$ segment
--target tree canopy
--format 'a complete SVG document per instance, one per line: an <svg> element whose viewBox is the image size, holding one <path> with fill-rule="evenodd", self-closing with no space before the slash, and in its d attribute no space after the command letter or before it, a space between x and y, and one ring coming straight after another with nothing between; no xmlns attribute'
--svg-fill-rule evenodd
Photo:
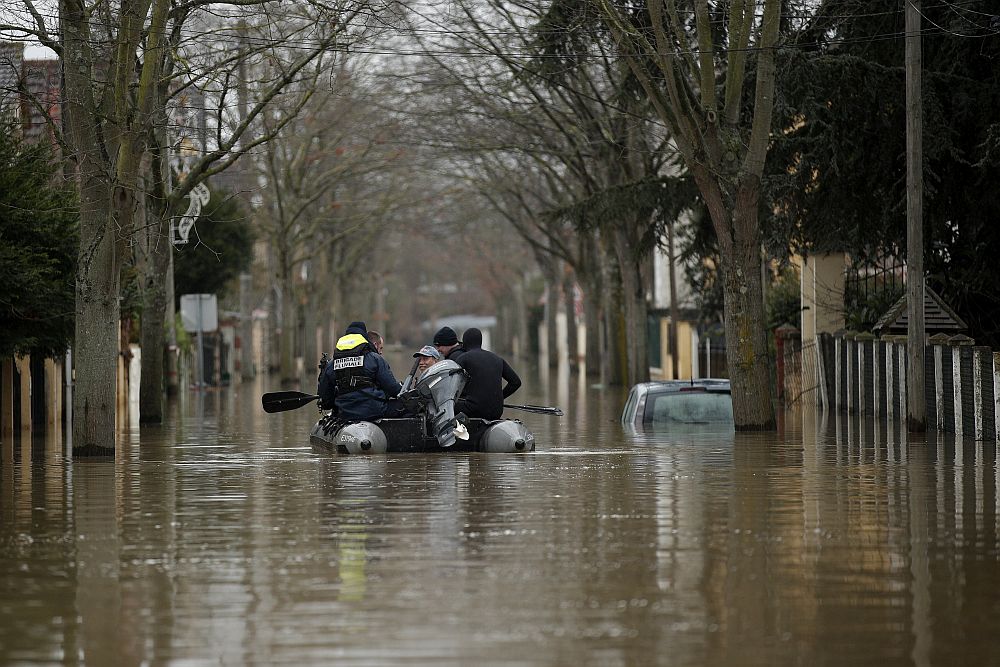
<svg viewBox="0 0 1000 667"><path fill-rule="evenodd" d="M175 252L175 295L179 298L182 294L213 293L221 296L225 294L227 284L248 268L252 257L253 235L245 213L237 199L214 190L208 205L204 207L191 232L190 243Z"/></svg>
<svg viewBox="0 0 1000 667"><path fill-rule="evenodd" d="M845 251L858 263L880 255L906 256L906 211L903 7L886 12L884 3L860 0L838 8L812 32L802 32L780 56L775 136L768 160L766 209L775 212L768 234L807 251ZM928 281L970 325L970 333L984 344L1000 345L1000 268L985 250L1000 245L1000 192L995 187L1000 171L997 149L1000 124L988 110L1000 107L1000 48L994 28L981 19L995 13L995 2L973 1L961 4L924 6L923 44L924 262Z"/></svg>
<svg viewBox="0 0 1000 667"><path fill-rule="evenodd" d="M56 167L47 145L21 145L11 127L0 130L0 358L22 353L58 357L69 347L74 331L74 282L78 237L78 213L73 190L58 183Z"/></svg>

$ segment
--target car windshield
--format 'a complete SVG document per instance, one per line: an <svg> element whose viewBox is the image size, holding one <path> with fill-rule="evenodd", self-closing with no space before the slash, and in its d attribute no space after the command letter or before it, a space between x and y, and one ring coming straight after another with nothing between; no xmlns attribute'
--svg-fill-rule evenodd
<svg viewBox="0 0 1000 667"><path fill-rule="evenodd" d="M727 393L689 392L671 392L652 395L646 401L653 401L651 406L647 405L646 415L652 415L651 424L733 424L733 416L731 395Z"/></svg>

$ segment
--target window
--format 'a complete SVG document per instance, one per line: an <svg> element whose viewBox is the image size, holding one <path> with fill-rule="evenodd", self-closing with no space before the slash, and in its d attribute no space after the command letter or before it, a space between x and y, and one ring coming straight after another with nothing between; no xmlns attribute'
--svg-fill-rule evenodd
<svg viewBox="0 0 1000 667"><path fill-rule="evenodd" d="M733 424L732 400L730 393L688 392L670 392L668 393L652 394L647 397L645 420L655 424L665 425L680 424Z"/></svg>

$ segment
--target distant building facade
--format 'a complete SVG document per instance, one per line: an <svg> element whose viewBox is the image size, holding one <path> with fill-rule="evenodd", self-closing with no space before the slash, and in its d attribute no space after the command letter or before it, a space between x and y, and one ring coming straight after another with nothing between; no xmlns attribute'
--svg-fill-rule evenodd
<svg viewBox="0 0 1000 667"><path fill-rule="evenodd" d="M19 128L23 139L32 143L47 140L54 148L58 147L57 132L61 124L61 106L60 61L53 59L24 59L24 45L19 43L0 42L0 117Z"/></svg>

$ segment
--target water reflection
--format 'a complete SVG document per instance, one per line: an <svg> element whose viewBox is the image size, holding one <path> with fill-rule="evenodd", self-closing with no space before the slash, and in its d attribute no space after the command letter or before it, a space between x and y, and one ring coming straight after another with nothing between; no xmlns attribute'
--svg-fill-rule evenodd
<svg viewBox="0 0 1000 667"><path fill-rule="evenodd" d="M518 402L561 405L567 416L518 415L536 432L539 450L531 455L401 455L367 458L334 457L306 443L315 408L266 416L259 409L261 385L186 394L170 411L166 426L127 430L114 463L69 461L58 439L37 440L31 448L4 442L0 487L0 663L119 664L186 662L330 664L444 663L579 664L993 664L996 626L994 591L999 583L997 447L940 437L908 438L898 424L833 417L807 409L785 414L779 434L623 432L617 422L625 391L593 388L587 379L558 368L548 378L549 393L529 392Z"/></svg>

